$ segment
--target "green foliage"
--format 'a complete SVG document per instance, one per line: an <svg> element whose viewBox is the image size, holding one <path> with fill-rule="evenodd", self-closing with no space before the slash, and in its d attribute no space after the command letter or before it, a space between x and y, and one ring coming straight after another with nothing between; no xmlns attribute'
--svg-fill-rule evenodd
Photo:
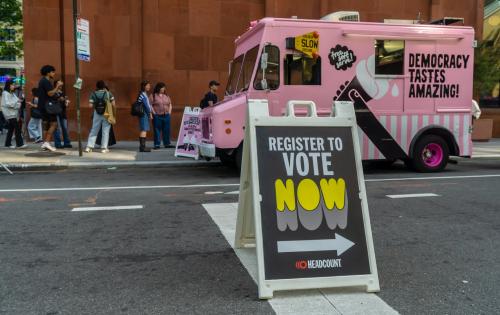
<svg viewBox="0 0 500 315"><path fill-rule="evenodd" d="M475 51L474 78L474 94L477 96L490 94L496 84L500 83L500 47L495 45L489 41L485 41L478 46Z"/></svg>
<svg viewBox="0 0 500 315"><path fill-rule="evenodd" d="M6 58L10 56L14 56L21 57L23 52L22 31L22 2L18 0L0 0L0 39L0 58ZM16 29L16 35L13 40L4 40L9 37L9 30L13 29Z"/></svg>

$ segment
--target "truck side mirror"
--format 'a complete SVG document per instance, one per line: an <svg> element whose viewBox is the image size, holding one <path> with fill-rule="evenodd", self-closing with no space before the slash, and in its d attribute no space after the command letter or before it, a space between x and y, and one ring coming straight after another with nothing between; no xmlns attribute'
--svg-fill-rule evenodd
<svg viewBox="0 0 500 315"><path fill-rule="evenodd" d="M268 53L264 52L263 52L261 56L260 65L261 68L264 72L267 68L268 64Z"/></svg>
<svg viewBox="0 0 500 315"><path fill-rule="evenodd" d="M263 90L267 90L268 88L267 80L264 78L263 78L260 83L261 83L261 86Z"/></svg>

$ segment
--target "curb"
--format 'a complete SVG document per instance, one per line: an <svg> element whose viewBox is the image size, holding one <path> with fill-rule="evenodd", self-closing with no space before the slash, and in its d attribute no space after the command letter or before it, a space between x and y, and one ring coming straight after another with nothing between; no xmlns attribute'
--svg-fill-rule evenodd
<svg viewBox="0 0 500 315"><path fill-rule="evenodd" d="M184 167L195 166L218 165L220 161L118 161L120 162L112 161L100 161L98 162L65 162L43 163L18 163L2 162L6 167L13 171L26 170L42 170L57 169L80 168L92 168L115 167L128 167L132 166L137 167L151 167L158 166L169 167L180 166ZM0 172L4 170L0 167Z"/></svg>

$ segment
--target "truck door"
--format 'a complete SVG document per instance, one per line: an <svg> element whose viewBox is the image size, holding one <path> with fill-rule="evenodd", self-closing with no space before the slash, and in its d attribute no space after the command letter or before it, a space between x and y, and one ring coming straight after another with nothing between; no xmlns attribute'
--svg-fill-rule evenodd
<svg viewBox="0 0 500 315"><path fill-rule="evenodd" d="M250 96L253 98L260 98L268 100L270 115L275 116L281 116L279 98L280 90L280 49L276 46L271 44L267 44L263 46L258 63L254 81L253 83L254 93Z"/></svg>

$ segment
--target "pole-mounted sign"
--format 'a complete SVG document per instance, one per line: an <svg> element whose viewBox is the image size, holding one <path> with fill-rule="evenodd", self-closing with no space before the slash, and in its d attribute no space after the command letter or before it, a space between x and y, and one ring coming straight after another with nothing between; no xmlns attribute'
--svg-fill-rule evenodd
<svg viewBox="0 0 500 315"><path fill-rule="evenodd" d="M90 28L89 21L78 17L77 22L77 55L79 60L84 61L90 61Z"/></svg>
<svg viewBox="0 0 500 315"><path fill-rule="evenodd" d="M244 144L236 238L236 247L256 244L258 264L259 298L271 298L275 290L354 286L364 286L368 292L380 291L369 218L356 123L352 102L335 102L335 117L317 117L315 104L310 101L289 101L286 117L270 117L266 100L250 100L248 108L248 119ZM309 114L305 117L295 117L295 106L306 106Z"/></svg>

